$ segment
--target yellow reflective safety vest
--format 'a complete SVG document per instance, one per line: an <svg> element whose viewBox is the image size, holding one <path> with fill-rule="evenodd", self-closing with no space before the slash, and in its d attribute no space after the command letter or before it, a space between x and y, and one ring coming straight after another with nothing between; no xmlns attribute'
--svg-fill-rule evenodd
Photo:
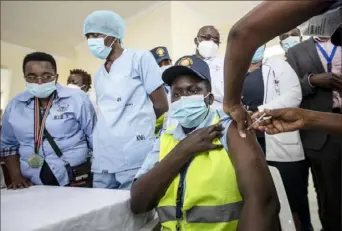
<svg viewBox="0 0 342 231"><path fill-rule="evenodd" d="M158 214L162 227L162 231L236 231L240 214L244 204L238 188L235 171L227 152L223 147L222 149L197 154L188 165L184 167L180 173L173 181L160 201L157 207ZM160 151L159 160L162 160L180 141L175 139L172 134L163 133L160 138ZM218 123L219 119L217 114L212 124ZM221 144L219 139L215 139L214 144Z"/></svg>
<svg viewBox="0 0 342 231"><path fill-rule="evenodd" d="M164 113L163 115L159 117L156 121L155 131L155 135L158 139L159 133L159 132L163 127L165 115Z"/></svg>

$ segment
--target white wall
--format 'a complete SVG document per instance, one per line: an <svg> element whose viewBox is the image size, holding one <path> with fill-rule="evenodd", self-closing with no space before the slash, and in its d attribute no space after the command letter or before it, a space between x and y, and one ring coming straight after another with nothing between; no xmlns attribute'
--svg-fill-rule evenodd
<svg viewBox="0 0 342 231"><path fill-rule="evenodd" d="M172 57L174 61L185 55L191 55L195 53L196 47L194 43L194 39L197 35L198 30L207 23L207 22L204 16L197 13L183 3L179 1L171 1L171 31L170 31L172 39Z"/></svg>
<svg viewBox="0 0 342 231"><path fill-rule="evenodd" d="M10 82L8 85L10 89L8 95L8 99L12 98L19 93L25 90L25 81L23 77L24 76L22 68L22 63L25 56L30 53L35 51L35 50L28 48L5 42L1 40L1 68L7 69L11 73ZM66 80L69 74L70 69L74 68L74 64L73 60L71 60L58 56L54 56L52 53L57 63L57 67L59 75L59 83L66 85Z"/></svg>
<svg viewBox="0 0 342 231"><path fill-rule="evenodd" d="M1 76L0 74L1 80L1 108L3 112L4 110L7 105L10 93L11 87L11 73L8 69L2 68L1 69Z"/></svg>

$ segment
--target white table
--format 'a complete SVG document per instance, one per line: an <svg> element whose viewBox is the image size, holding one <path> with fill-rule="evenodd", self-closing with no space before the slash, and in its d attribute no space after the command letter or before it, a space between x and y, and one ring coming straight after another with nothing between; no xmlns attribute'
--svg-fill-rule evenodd
<svg viewBox="0 0 342 231"><path fill-rule="evenodd" d="M145 214L136 216L131 213L129 207L130 191L102 189L75 188L65 187L37 186L33 186L27 189L13 190L1 189L1 231L100 231L138 231L147 221L149 217Z"/></svg>

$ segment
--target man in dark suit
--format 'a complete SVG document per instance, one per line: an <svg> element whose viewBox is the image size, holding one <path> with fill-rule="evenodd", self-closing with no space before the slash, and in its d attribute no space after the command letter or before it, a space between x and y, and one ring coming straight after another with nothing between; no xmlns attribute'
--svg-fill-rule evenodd
<svg viewBox="0 0 342 231"><path fill-rule="evenodd" d="M303 97L301 108L324 112L328 112L341 113L341 97L342 87L341 64L341 46L336 46L331 43L330 39L318 38L311 38L289 49L287 55L287 60L292 67L296 72L301 82ZM301 136L306 156L309 160L318 197L319 211L320 220L325 231L334 231L341 230L341 166L342 144L342 136L328 134L322 131L302 130Z"/></svg>

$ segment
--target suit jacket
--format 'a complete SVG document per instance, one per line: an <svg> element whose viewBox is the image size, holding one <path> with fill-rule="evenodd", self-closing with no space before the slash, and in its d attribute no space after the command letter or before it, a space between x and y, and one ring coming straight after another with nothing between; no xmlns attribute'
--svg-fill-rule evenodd
<svg viewBox="0 0 342 231"><path fill-rule="evenodd" d="M295 71L300 80L302 91L303 96L301 106L303 108L312 110L317 111L328 112L332 112L333 102L333 95L332 90L328 89L318 88L312 88L309 83L308 76L312 73L317 74L326 72L322 64L317 51L314 39L311 38L289 49L287 55L287 61L292 67ZM301 136L304 148L308 149L319 150L323 147L327 139L328 134L324 132L320 131L301 131Z"/></svg>

